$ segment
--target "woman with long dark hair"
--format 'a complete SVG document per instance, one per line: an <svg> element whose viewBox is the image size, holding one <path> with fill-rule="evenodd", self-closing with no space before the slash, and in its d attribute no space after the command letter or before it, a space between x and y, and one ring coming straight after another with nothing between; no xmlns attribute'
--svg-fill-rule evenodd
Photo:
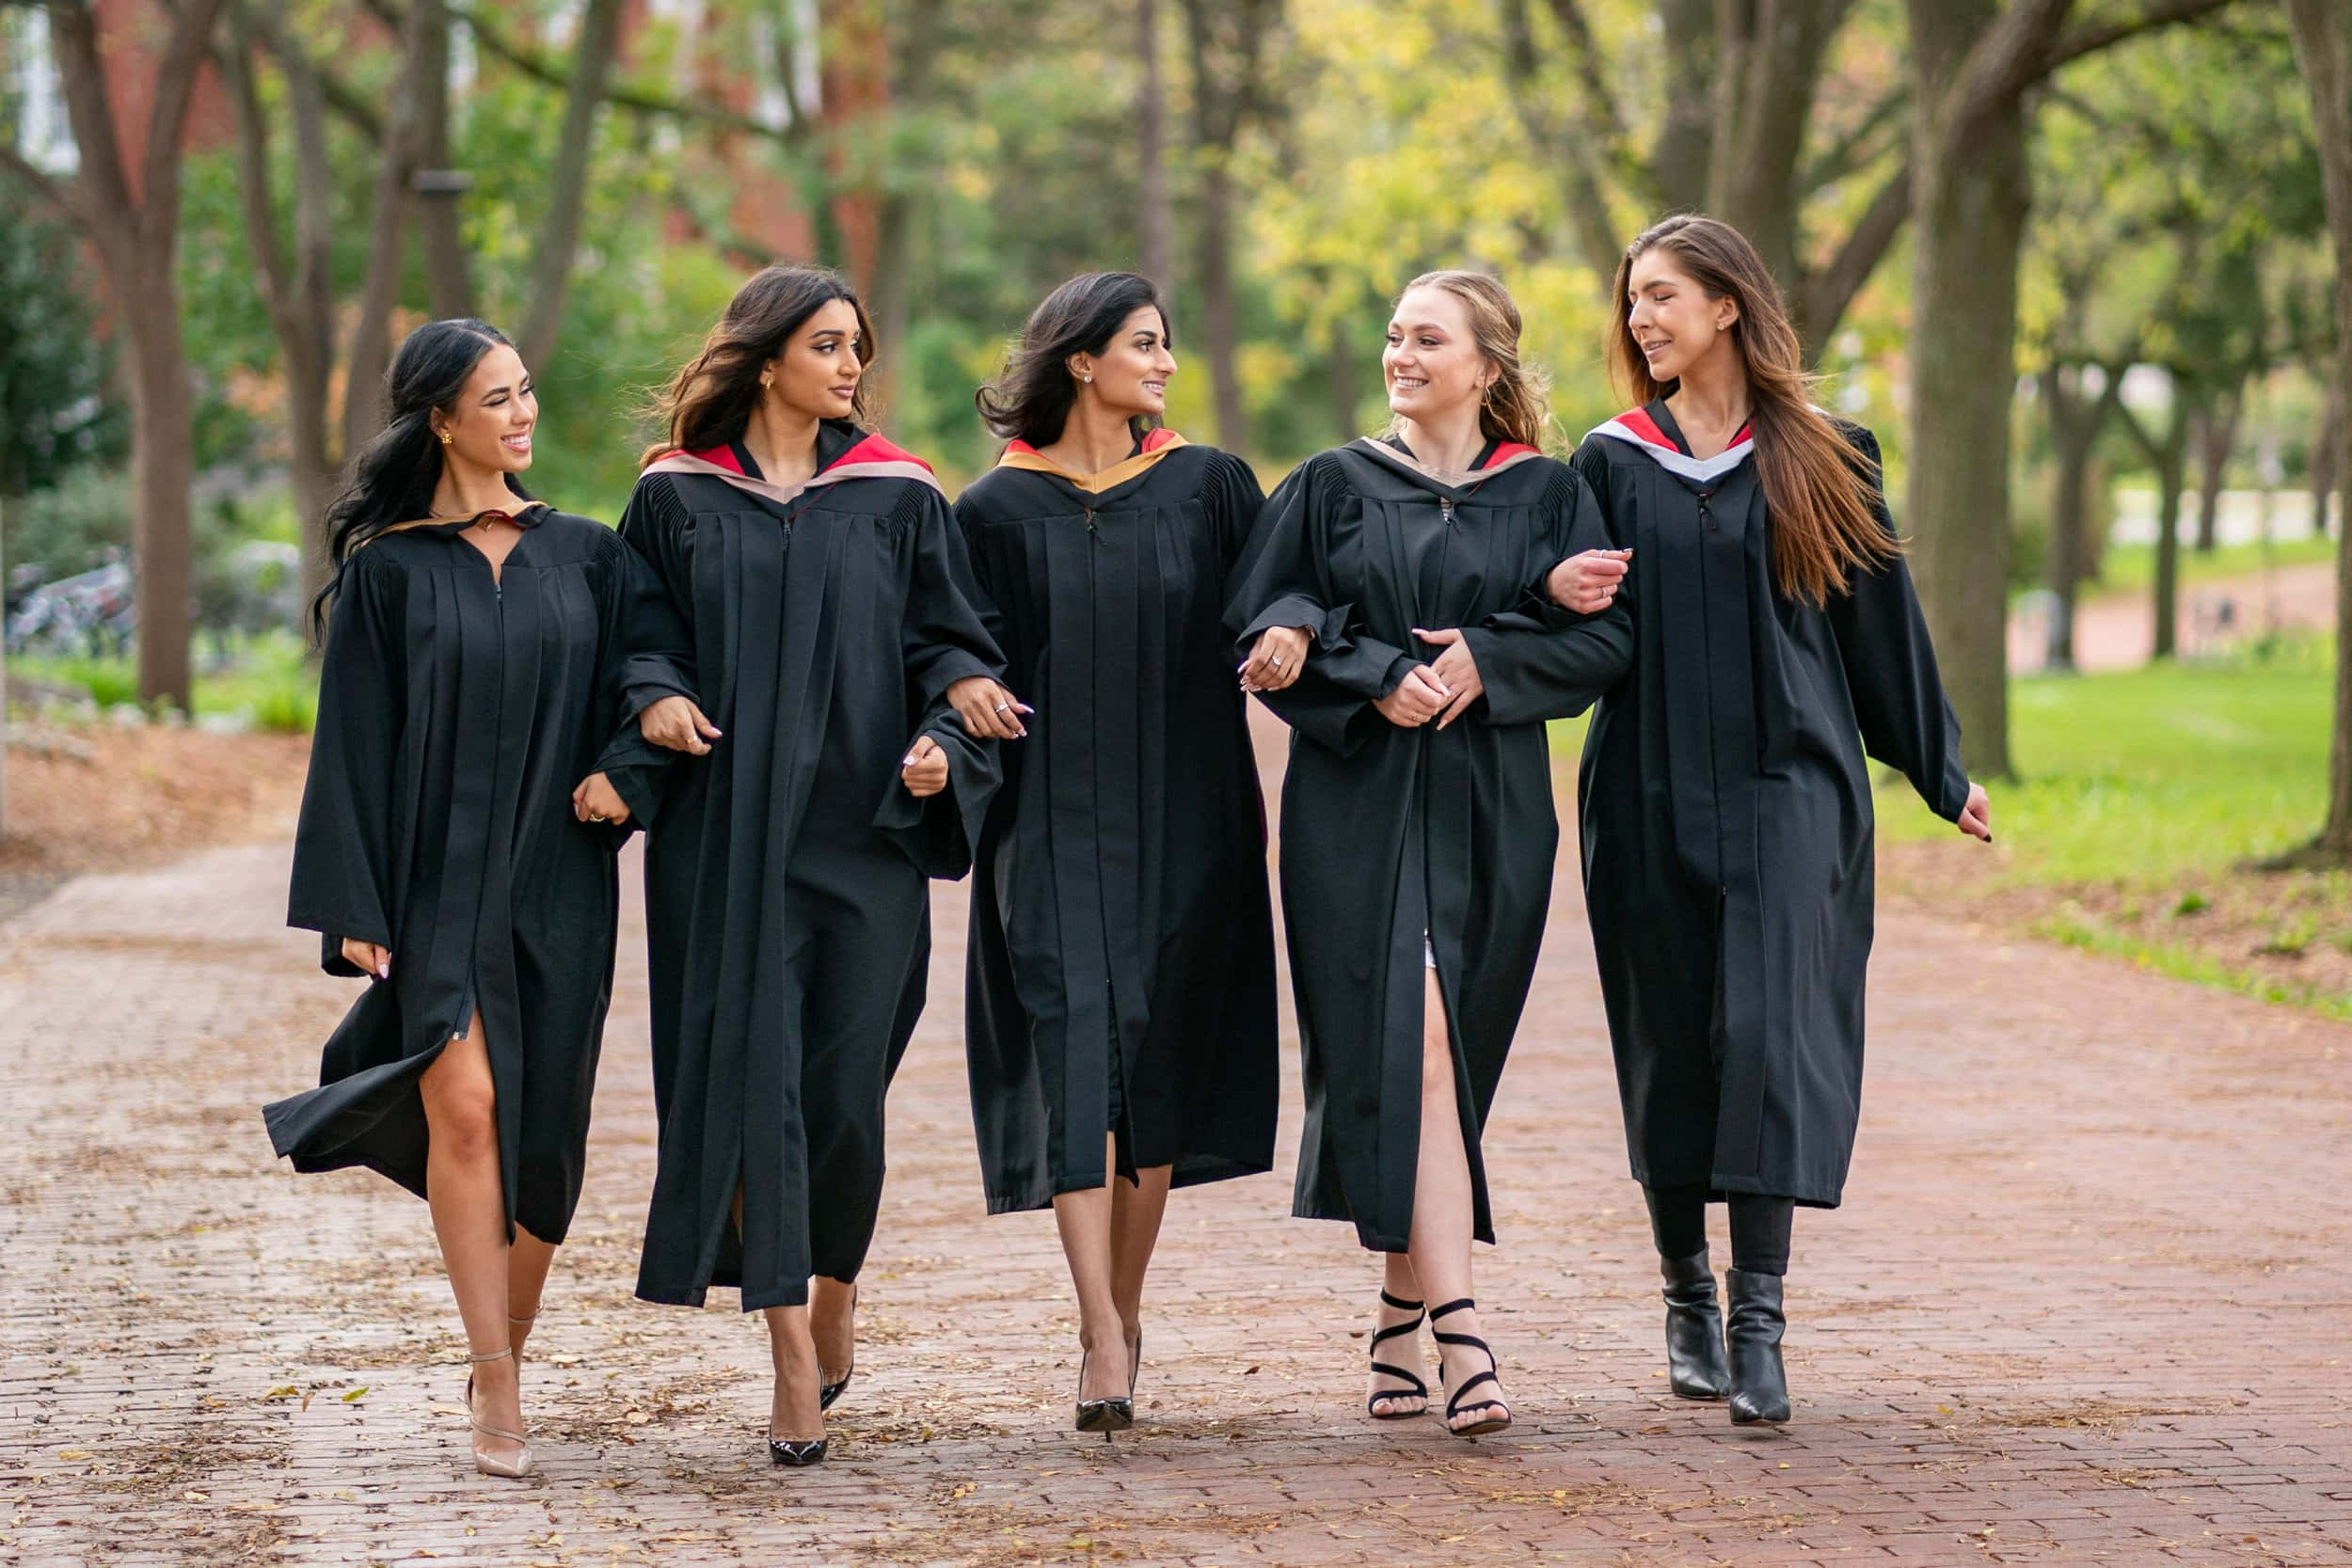
<svg viewBox="0 0 2352 1568"><path fill-rule="evenodd" d="M1471 1240L1494 1241L1480 1136L1526 999L1549 909L1556 832L1545 721L1581 712L1623 672L1630 639L1617 610L1575 618L1541 601L1546 572L1601 537L1590 497L1576 473L1538 450L1548 418L1541 381L1519 358L1520 316L1502 285L1480 273L1437 272L1415 279L1397 299L1384 356L1391 430L1311 458L1277 488L1252 541L1229 612L1248 657L1242 677L1295 731L1282 799L1280 876L1309 1104L1294 1207L1299 1215L1352 1220L1362 1246L1385 1255L1367 1412L1382 1420L1421 1415L1430 1404L1420 1356L1384 1347L1414 1339L1425 1310L1439 1352L1447 1430L1470 1437L1511 1424L1495 1357L1479 1335L1471 1284Z"/></svg>
<svg viewBox="0 0 2352 1568"><path fill-rule="evenodd" d="M872 1236L883 1176L883 1095L924 1002L930 938L926 876L962 876L996 779L992 736L1012 709L959 532L929 467L866 430L866 368L877 351L864 309L841 277L817 267L772 265L750 278L660 399L667 436L649 451L620 531L662 583L683 640L656 651L691 671L704 700L656 701L607 757L613 782L647 832L646 886L660 1149L637 1292L649 1301L699 1306L711 1284L740 1288L742 1309L765 1311L776 1379L767 1433L775 1464L814 1465L825 1455L822 1411L843 1392L853 1370L855 1282Z"/></svg>
<svg viewBox="0 0 2352 1568"><path fill-rule="evenodd" d="M388 373L389 425L356 459L350 486L328 511L335 561L316 730L295 844L289 924L322 932L327 972L372 981L326 1046L319 1087L265 1108L275 1149L304 1172L366 1165L426 1198L469 1345L473 1459L485 1475L527 1476L533 1466L521 1421L517 1357L580 1195L591 1095L612 970L617 901L614 856L628 812L593 765L608 736L645 701L691 690L659 658L629 660L631 643L658 643L663 609L648 574L610 529L531 499L517 479L529 466L537 403L526 370L504 336L477 320L423 325L402 344Z"/></svg>
<svg viewBox="0 0 2352 1568"><path fill-rule="evenodd" d="M1747 239L1722 222L1688 215L1668 218L1633 240L1618 267L1610 369L1639 405L1593 431L1575 454L1617 548L1565 561L1549 578L1558 602L1581 611L1629 600L1637 645L1631 673L1600 702L1586 742L1579 786L1586 897L1614 1050L1633 1175L1645 1192L1663 1278L1670 1385L1681 1398L1728 1400L1733 1422L1784 1422L1790 1413L1779 1342L1794 1207L1838 1204L1855 1134L1862 1078L1864 983L1873 922L1873 809L1865 752L1900 770L1936 813L1989 842L1986 793L1968 779L1925 624L1883 500L1879 446L1870 432L1820 411L1777 289ZM1708 1252L1705 1210L1729 1203L1728 1339Z"/></svg>
<svg viewBox="0 0 2352 1568"><path fill-rule="evenodd" d="M1158 426L1176 362L1166 315L1152 282L1132 273L1092 273L1062 283L1031 314L1001 376L977 394L983 420L1007 443L997 467L967 487L956 505L1015 689L1035 699L1020 745L1004 748L1005 781L979 846L967 958L967 1060L990 1212L1053 1208L1081 1308L1077 1430L1108 1433L1129 1427L1141 1351L1141 1295L1169 1188L1270 1169L1278 1084L1275 978L1262 798L1221 614L1227 578L1263 501L1246 462Z"/></svg>

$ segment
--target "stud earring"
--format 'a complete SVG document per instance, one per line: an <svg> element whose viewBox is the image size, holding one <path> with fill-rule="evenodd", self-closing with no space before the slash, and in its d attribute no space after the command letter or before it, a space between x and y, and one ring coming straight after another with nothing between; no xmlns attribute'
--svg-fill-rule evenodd
<svg viewBox="0 0 2352 1568"><path fill-rule="evenodd" d="M453 441L452 436L446 432L437 433L440 443L446 446L451 445Z"/></svg>

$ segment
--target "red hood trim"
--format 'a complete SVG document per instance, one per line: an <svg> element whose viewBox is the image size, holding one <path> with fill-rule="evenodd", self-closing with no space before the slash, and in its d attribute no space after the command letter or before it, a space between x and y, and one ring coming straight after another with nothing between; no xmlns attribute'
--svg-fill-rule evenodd
<svg viewBox="0 0 2352 1568"><path fill-rule="evenodd" d="M927 461L897 446L881 436L869 434L842 454L829 468L869 463L911 463L931 472L931 467Z"/></svg>

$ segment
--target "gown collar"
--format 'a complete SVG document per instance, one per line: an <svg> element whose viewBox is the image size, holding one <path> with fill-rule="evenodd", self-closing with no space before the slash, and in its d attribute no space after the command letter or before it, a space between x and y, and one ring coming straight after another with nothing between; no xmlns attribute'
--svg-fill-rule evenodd
<svg viewBox="0 0 2352 1568"><path fill-rule="evenodd" d="M866 433L845 421L825 420L820 423L818 445L819 467L816 474L795 485L781 485L766 480L739 440L698 451L672 451L645 467L643 472L715 478L741 491L779 504L787 504L813 488L857 479L892 478L911 480L940 492L942 488L928 463L877 435Z"/></svg>
<svg viewBox="0 0 2352 1568"><path fill-rule="evenodd" d="M1088 494L1100 495L1143 474L1171 451L1187 444L1180 433L1162 427L1146 433L1129 457L1095 473L1082 474L1065 467L1041 454L1031 444L1016 439L1008 443L997 467L1042 473L1055 477Z"/></svg>
<svg viewBox="0 0 2352 1568"><path fill-rule="evenodd" d="M1628 411L1595 428L1587 436L1618 440L1647 454L1668 472L1698 483L1708 483L1729 473L1754 454L1753 422L1743 424L1724 451L1706 460L1692 456L1662 398L1645 406Z"/></svg>
<svg viewBox="0 0 2352 1568"><path fill-rule="evenodd" d="M1443 470L1423 463L1399 443L1360 436L1346 449L1369 454L1428 486L1449 492L1466 492L1505 469L1542 456L1539 448L1514 442L1493 443L1471 470L1457 472Z"/></svg>
<svg viewBox="0 0 2352 1568"><path fill-rule="evenodd" d="M373 537L398 532L421 532L453 536L488 516L501 517L525 531L537 527L553 509L547 501L518 499L518 504L511 510L485 509L467 516L439 519L426 519L393 525Z"/></svg>

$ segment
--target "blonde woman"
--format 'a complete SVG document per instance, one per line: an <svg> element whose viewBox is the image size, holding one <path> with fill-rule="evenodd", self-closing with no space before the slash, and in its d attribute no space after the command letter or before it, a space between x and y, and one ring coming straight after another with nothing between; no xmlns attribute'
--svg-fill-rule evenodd
<svg viewBox="0 0 2352 1568"><path fill-rule="evenodd" d="M1383 364L1393 420L1388 434L1316 455L1271 497L1239 572L1229 615L1246 656L1241 679L1296 732L1284 787L1280 875L1309 1102L1295 1212L1354 1222L1361 1244L1386 1256L1368 1412L1380 1420L1418 1416L1430 1407L1419 1356L1391 1347L1414 1338L1425 1310L1438 1347L1448 1431L1472 1437L1511 1424L1496 1359L1477 1332L1470 1243L1494 1240L1480 1136L1528 990L1548 911L1556 834L1545 721L1581 712L1625 671L1631 635L1615 609L1580 617L1540 599L1547 572L1572 553L1605 543L1584 483L1538 449L1547 417L1541 382L1518 361L1519 315L1502 285L1479 273L1437 272L1416 279L1397 299Z"/></svg>

